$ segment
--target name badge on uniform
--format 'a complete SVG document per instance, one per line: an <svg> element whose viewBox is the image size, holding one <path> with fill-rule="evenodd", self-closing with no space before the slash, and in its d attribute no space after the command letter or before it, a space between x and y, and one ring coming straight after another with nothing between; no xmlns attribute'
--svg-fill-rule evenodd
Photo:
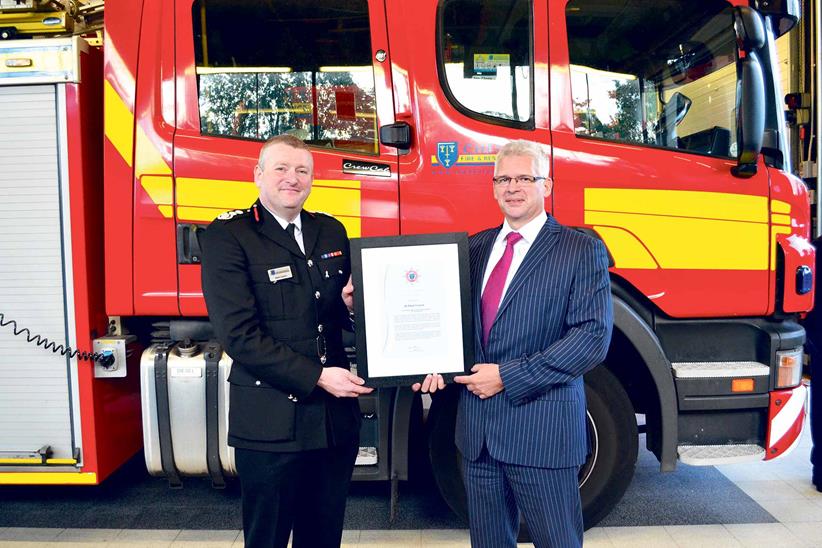
<svg viewBox="0 0 822 548"><path fill-rule="evenodd" d="M275 283L281 280L293 278L293 274L290 266L284 266L282 267L274 268L267 271L269 278L272 283Z"/></svg>

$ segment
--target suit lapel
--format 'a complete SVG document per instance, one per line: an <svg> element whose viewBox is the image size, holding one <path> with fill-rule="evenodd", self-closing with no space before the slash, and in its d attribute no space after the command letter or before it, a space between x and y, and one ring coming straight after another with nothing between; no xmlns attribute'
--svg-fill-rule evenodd
<svg viewBox="0 0 822 548"><path fill-rule="evenodd" d="M497 320L511 301L525 284L525 282L535 269L539 265L543 263L546 256L557 242L559 238L560 226L554 218L549 215L547 220L534 241L516 272L500 304L496 317Z"/></svg>
<svg viewBox="0 0 822 548"><path fill-rule="evenodd" d="M261 216L261 222L257 224L258 231L262 234L290 252L297 257L302 257L304 256L297 243L282 227L273 216L265 208L258 200L257 205L258 210Z"/></svg>

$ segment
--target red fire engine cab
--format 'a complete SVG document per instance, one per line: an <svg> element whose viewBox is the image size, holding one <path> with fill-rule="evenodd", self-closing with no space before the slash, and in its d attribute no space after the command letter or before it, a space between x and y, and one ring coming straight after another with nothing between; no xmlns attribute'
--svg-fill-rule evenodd
<svg viewBox="0 0 822 548"><path fill-rule="evenodd" d="M212 404L224 414L224 377L207 383L205 372L228 368L231 358L209 355L210 330L201 290L198 232L220 213L249 206L257 196L251 173L262 141L281 132L296 135L313 147L316 180L306 208L334 214L353 238L458 231L476 232L502 221L490 189L495 153L509 138L540 141L549 153L554 190L546 207L560 222L600 238L608 247L616 327L606 362L585 377L592 452L579 477L587 526L600 521L621 498L633 475L640 439L659 460L660 468L778 458L796 443L803 424L805 392L800 383L804 332L797 319L812 307L813 281L808 191L789 166L776 40L797 21L798 1L464 0L387 1L131 0L106 5L102 68L98 49L75 37L0 42L0 138L19 145L4 148L0 214L6 235L0 247L0 345L16 349L0 362L0 483L99 483L145 442L147 466L157 475L210 474L217 484L234 469L220 416L200 429L180 429L180 415L201 413ZM363 448L356 479L407 480L409 456L419 446L420 400L408 390L382 389L363 401ZM456 399L447 393L431 402L425 434L437 484L451 507L464 514L464 498L453 439ZM110 357L91 365L26 343L33 334ZM182 408L174 392L183 382L198 383L203 396ZM644 415L643 436L638 433L636 414Z"/></svg>

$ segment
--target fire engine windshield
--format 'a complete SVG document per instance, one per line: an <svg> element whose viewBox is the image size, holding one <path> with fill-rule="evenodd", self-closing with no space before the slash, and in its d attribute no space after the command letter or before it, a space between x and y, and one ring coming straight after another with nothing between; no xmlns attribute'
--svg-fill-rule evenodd
<svg viewBox="0 0 822 548"><path fill-rule="evenodd" d="M201 128L203 134L260 140L288 132L313 145L372 153L377 151L375 86L371 56L369 13L366 0L351 0L343 4L330 0L311 0L272 2L268 0L198 0L193 3L192 16Z"/></svg>
<svg viewBox="0 0 822 548"><path fill-rule="evenodd" d="M576 133L580 136L680 149L723 157L734 157L736 153L736 52L732 9L727 2L714 0L658 0L651 2L640 0L571 0L566 8L572 92Z"/></svg>

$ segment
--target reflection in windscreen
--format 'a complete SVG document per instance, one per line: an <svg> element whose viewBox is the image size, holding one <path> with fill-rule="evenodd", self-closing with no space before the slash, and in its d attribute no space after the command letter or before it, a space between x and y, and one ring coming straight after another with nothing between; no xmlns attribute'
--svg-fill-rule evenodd
<svg viewBox="0 0 822 548"><path fill-rule="evenodd" d="M196 0L192 6L196 69L198 80L200 123L203 134L263 140L277 134L291 134L311 144L370 153L377 152L376 95L370 48L370 26L367 0L351 0L343 4L330 0L303 0L293 3L271 2L267 0Z"/></svg>
<svg viewBox="0 0 822 548"><path fill-rule="evenodd" d="M688 2L663 1L651 3L628 0L604 3L593 0L570 0L567 10L575 130L578 135L680 149L726 157L736 155L736 54L732 12L727 3L712 1Z"/></svg>

